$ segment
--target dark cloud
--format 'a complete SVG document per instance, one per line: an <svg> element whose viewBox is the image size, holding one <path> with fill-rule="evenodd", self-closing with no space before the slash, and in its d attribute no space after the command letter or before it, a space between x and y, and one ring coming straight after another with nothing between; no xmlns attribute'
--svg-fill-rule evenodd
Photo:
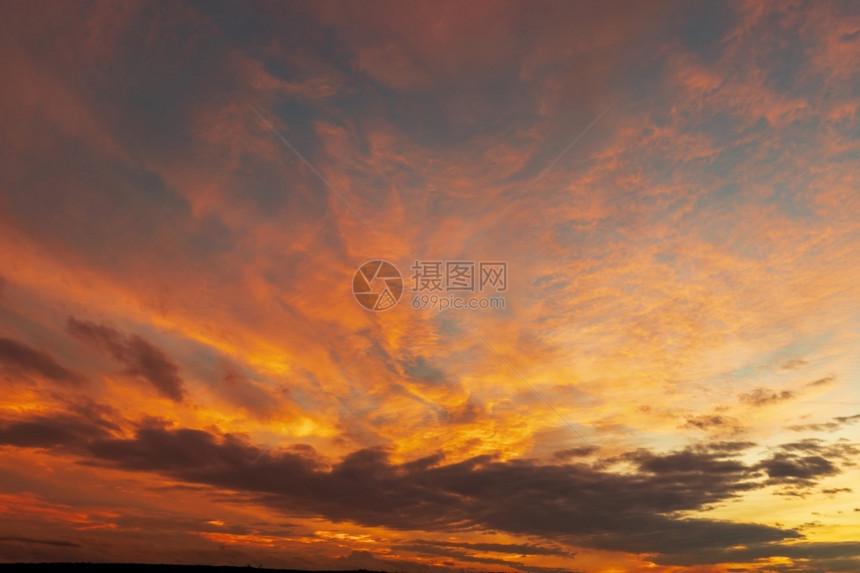
<svg viewBox="0 0 860 573"><path fill-rule="evenodd" d="M848 442L844 437L833 443L827 443L822 440L814 438L809 438L796 442L786 443L779 446L779 450L787 452L795 452L810 453L832 457L847 461L860 453L855 444Z"/></svg>
<svg viewBox="0 0 860 573"><path fill-rule="evenodd" d="M796 456L780 453L765 461L761 462L761 466L765 469L770 477L775 480L799 481L806 482L812 479L824 476L833 475L839 472L838 468L828 460L820 456Z"/></svg>
<svg viewBox="0 0 860 573"><path fill-rule="evenodd" d="M764 460L751 464L745 461L755 443L740 441L703 443L664 453L641 449L595 462L550 464L524 459L502 461L489 454L446 465L442 452L407 463L393 463L383 449L362 449L335 461L328 460L308 445L263 453L241 436L168 426L166 422L143 421L133 436L120 438L80 415L49 427L46 419L19 420L3 426L4 442L23 447L57 447L81 453L86 464L162 474L178 481L231 491L246 502L262 503L288 514L405 530L450 531L480 529L544 538L565 546L659 554L660 563L709 563L735 560L735 546L751 547L758 557L783 555L781 541L801 538L799 531L772 526L683 517L687 512L704 510L753 490L771 486L813 487L821 478L836 474L860 452L854 445L843 441L829 444L814 439L780 445ZM410 542L424 547L423 552L454 557L473 551L525 554L556 554L540 545L515 546Z"/></svg>
<svg viewBox="0 0 860 573"><path fill-rule="evenodd" d="M71 385L81 385L86 381L85 377L62 366L49 354L32 348L12 339L0 337L0 366L9 376L28 376L33 375L62 384Z"/></svg>
<svg viewBox="0 0 860 573"><path fill-rule="evenodd" d="M0 420L0 445L9 445L18 447L45 448L61 447L62 448L79 449L87 442L92 439L109 437L111 424L100 419L92 419L85 416L66 413L55 413L50 415L35 416L20 420Z"/></svg>
<svg viewBox="0 0 860 573"><path fill-rule="evenodd" d="M812 431L816 432L825 431L829 432L837 430L840 426L840 424L833 422L825 422L823 423L798 424L787 426L788 429L799 432Z"/></svg>
<svg viewBox="0 0 860 573"><path fill-rule="evenodd" d="M812 569L802 569L806 571L823 572L846 571L856 571L860 562L860 542L853 541L843 542L805 542L801 541L788 544L782 544L778 546L745 544L726 553L705 550L697 556L673 556L657 559L660 564L690 566L702 563L715 563L729 556L734 563L751 562L773 556L780 556L795 560L814 560ZM798 571L796 564L789 567L787 571ZM775 569L769 565L768 570Z"/></svg>
<svg viewBox="0 0 860 573"><path fill-rule="evenodd" d="M450 573L453 563L448 562L443 565L434 565L418 562L394 559L382 559L367 551L352 551L348 556L340 557L335 560L337 570L359 571L363 572L370 571L395 571L405 573Z"/></svg>
<svg viewBox="0 0 860 573"><path fill-rule="evenodd" d="M795 393L791 391L787 391L775 392L765 388L758 388L750 392L739 395L739 400L749 405L758 407L776 403L791 399L795 397Z"/></svg>
<svg viewBox="0 0 860 573"><path fill-rule="evenodd" d="M499 551L495 549L478 549L477 546L506 547L499 544L462 544L424 543L418 542L398 546L398 549L426 555L443 556L469 562L480 563L492 565L504 565L526 571L532 571L536 573L578 573L567 569L557 569L527 565L499 558L483 557L476 556L454 548L467 548L483 552L488 551Z"/></svg>
<svg viewBox="0 0 860 573"><path fill-rule="evenodd" d="M81 545L79 544L67 541L46 539L38 539L25 537L9 536L0 537L0 543L11 542L42 545L48 545L62 547L81 547Z"/></svg>
<svg viewBox="0 0 860 573"><path fill-rule="evenodd" d="M823 478L841 473L840 465L851 466L860 451L855 445L844 441L828 444L816 439L808 439L798 442L783 444L769 457L759 462L755 467L765 471L768 478L767 483L770 485L785 486L776 493L783 495L804 497Z"/></svg>
<svg viewBox="0 0 860 573"><path fill-rule="evenodd" d="M839 493L851 493L853 492L852 488L829 488L821 490L824 495L831 495L829 496L835 495Z"/></svg>
<svg viewBox="0 0 860 573"><path fill-rule="evenodd" d="M594 447L586 446L579 447L573 448L558 451L553 454L554 459L564 460L576 457L585 457L596 453L598 449Z"/></svg>
<svg viewBox="0 0 860 573"><path fill-rule="evenodd" d="M163 396L175 401L181 401L185 395L184 384L179 375L179 368L163 351L137 335L126 336L110 327L87 321L81 321L71 317L68 321L67 326L69 333L76 338L111 356L116 361L126 366L125 373L146 380Z"/></svg>
<svg viewBox="0 0 860 573"><path fill-rule="evenodd" d="M825 385L831 383L835 381L835 377L829 376L811 382L806 385L809 386L818 386Z"/></svg>
<svg viewBox="0 0 860 573"><path fill-rule="evenodd" d="M425 357L420 355L410 361L402 363L404 373L413 381L423 386L430 386L449 385L455 383L447 377L445 372L433 364Z"/></svg>
<svg viewBox="0 0 860 573"><path fill-rule="evenodd" d="M824 431L831 432L836 430L845 425L850 425L860 421L860 414L855 415L838 417L832 418L832 421L820 423L790 425L787 428L793 431Z"/></svg>
<svg viewBox="0 0 860 573"><path fill-rule="evenodd" d="M718 442L713 444L692 446L680 451L664 454L656 454L648 450L642 449L622 455L619 459L635 463L641 471L662 475L667 474L700 474L709 476L731 474L742 476L749 472L749 467L736 459L736 455L755 445L750 442Z"/></svg>
<svg viewBox="0 0 860 573"><path fill-rule="evenodd" d="M440 547L457 548L466 549L484 552L507 553L521 555L550 555L571 557L576 553L562 547L556 547L546 546L528 543L524 544L478 543L432 541L419 539L411 543L418 545L428 545Z"/></svg>
<svg viewBox="0 0 860 573"><path fill-rule="evenodd" d="M737 432L742 429L737 420L731 417L719 415L700 415L687 417L682 428L704 430L709 430L713 429Z"/></svg>
<svg viewBox="0 0 860 573"><path fill-rule="evenodd" d="M736 458L751 445L744 442L724 442L661 455L642 449L609 462L631 462L640 468L636 474L623 474L584 464L545 465L530 460L498 461L489 455L444 465L441 454L410 464L392 464L384 450L361 449L332 464L309 447L260 455L260 450L235 435L153 426L141 427L132 439L95 439L88 442L91 462L130 470L159 472L180 480L234 490L283 511L301 515L320 515L336 521L349 520L364 525L403 529L454 530L478 527L518 534L533 535L601 549L640 552L672 553L748 543L763 543L798 537L798 532L768 526L678 517L679 512L701 509L762 485L754 483L755 471Z"/></svg>
<svg viewBox="0 0 860 573"><path fill-rule="evenodd" d="M453 425L470 424L482 419L485 413L483 407L470 399L457 407L446 410L439 411L439 418Z"/></svg>

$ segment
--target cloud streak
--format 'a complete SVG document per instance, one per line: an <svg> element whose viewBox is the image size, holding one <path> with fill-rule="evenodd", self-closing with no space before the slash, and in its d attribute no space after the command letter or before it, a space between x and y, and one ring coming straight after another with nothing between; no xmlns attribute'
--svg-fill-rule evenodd
<svg viewBox="0 0 860 573"><path fill-rule="evenodd" d="M124 335L111 327L77 319L70 317L67 324L69 334L81 341L106 354L126 367L124 374L146 380L160 395L175 401L181 401L185 394L184 383L179 374L179 368L163 351L137 335Z"/></svg>
<svg viewBox="0 0 860 573"><path fill-rule="evenodd" d="M83 385L87 380L80 374L72 371L61 365L48 353L35 349L15 340L7 338L0 338L0 363L10 376L23 376L34 375L61 384L75 386Z"/></svg>

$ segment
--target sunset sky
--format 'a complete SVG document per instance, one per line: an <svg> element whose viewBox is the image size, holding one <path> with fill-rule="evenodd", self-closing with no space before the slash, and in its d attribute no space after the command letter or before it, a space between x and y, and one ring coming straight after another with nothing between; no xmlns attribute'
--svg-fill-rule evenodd
<svg viewBox="0 0 860 573"><path fill-rule="evenodd" d="M0 561L116 561L443 573L448 570L625 572L859 571L860 554L860 2L417 1L395 2L74 2L7 1L0 11ZM412 276L418 262L506 263L506 288L473 289L464 299L502 301L503 308L426 309ZM379 312L364 308L352 291L357 268L376 259L389 262L404 278L397 305Z"/></svg>

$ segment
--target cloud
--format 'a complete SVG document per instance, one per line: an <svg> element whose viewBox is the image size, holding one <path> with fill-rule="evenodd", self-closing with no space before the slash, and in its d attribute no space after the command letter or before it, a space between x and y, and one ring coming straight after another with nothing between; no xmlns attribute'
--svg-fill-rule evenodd
<svg viewBox="0 0 860 573"><path fill-rule="evenodd" d="M827 488L820 491L824 494L832 496L839 493L852 493L854 489L850 488Z"/></svg>
<svg viewBox="0 0 860 573"><path fill-rule="evenodd" d="M445 372L432 364L426 357L418 355L415 359L405 363L402 365L405 374L419 383L425 385L434 386L448 383L448 378Z"/></svg>
<svg viewBox="0 0 860 573"><path fill-rule="evenodd" d="M179 367L161 350L137 335L124 336L113 328L91 322L78 320L71 316L67 323L68 332L74 337L105 353L126 367L125 373L146 380L163 396L177 402L182 401L185 394L184 384L179 375Z"/></svg>
<svg viewBox="0 0 860 573"><path fill-rule="evenodd" d="M210 385L215 392L226 399L231 403L251 413L268 419L278 411L278 399L263 385L245 375L236 365L227 360L222 360L219 365L220 377Z"/></svg>
<svg viewBox="0 0 860 573"><path fill-rule="evenodd" d="M0 337L0 365L10 376L23 376L32 375L65 385L80 386L86 382L86 378L82 375L72 371L61 365L48 353L32 348L12 339Z"/></svg>
<svg viewBox="0 0 860 573"><path fill-rule="evenodd" d="M777 494L803 497L823 478L839 474L842 470L839 464L852 465L852 461L860 452L856 445L842 440L832 444L826 444L820 440L812 438L780 445L771 456L758 462L755 467L766 472L769 485L785 486Z"/></svg>
<svg viewBox="0 0 860 573"><path fill-rule="evenodd" d="M640 470L654 474L701 474L705 476L745 475L749 470L748 466L736 459L736 455L754 446L753 442L717 442L712 444L693 446L677 452L661 455L642 449L622 455L620 459L627 461L634 462ZM714 488L708 488L709 492Z"/></svg>
<svg viewBox="0 0 860 573"><path fill-rule="evenodd" d="M700 415L687 417L682 427L691 429L708 430L714 429L721 430L727 430L733 432L738 432L743 429L739 424L737 419L731 417L720 415Z"/></svg>
<svg viewBox="0 0 860 573"><path fill-rule="evenodd" d="M776 457L757 466L746 465L736 457L753 445L748 442L720 442L663 454L640 449L618 458L638 465L639 474L620 474L581 464L543 465L525 459L499 463L487 455L452 464L393 465L382 450L359 450L330 465L311 450L265 454L255 466L250 464L260 451L232 435L217 436L201 431L150 428L141 430L134 439L94 441L89 447L95 458L118 468L164 472L175 478L256 494L260 502L293 512L398 529L454 530L476 526L516 534L540 536L587 547L630 552L651 552L688 559L700 552L726 551L735 544L763 545L800 536L795 531L762 525L677 517L678 512L695 510L766 485L756 477L759 467L772 471L771 480L801 474L806 483L838 471L834 463L817 464L801 457L798 465L780 468ZM823 448L825 455L840 452Z"/></svg>
<svg viewBox="0 0 860 573"><path fill-rule="evenodd" d="M52 448L56 447L73 449L80 448L90 440L98 438L106 438L110 436L110 431L113 427L110 423L99 418L89 418L83 415L79 415L62 412L58 412L50 415L36 416L13 421L0 420L0 444L26 448Z"/></svg>
<svg viewBox="0 0 860 573"><path fill-rule="evenodd" d="M522 544L482 543L456 542L435 541L416 539L411 543L441 547L460 548L485 552L504 553L508 553L522 555L542 555L573 556L575 553L563 548L528 543Z"/></svg>
<svg viewBox="0 0 860 573"><path fill-rule="evenodd" d="M776 446L799 436L791 432L848 430L853 417L831 417L852 398L850 383L856 346L856 23L844 4L544 3L540 10L519 2L216 4L43 6L20 1L0 17L0 126L9 150L0 157L0 273L8 279L0 333L34 347L0 350L3 372L69 387L16 386L4 405L0 436L8 471L32 472L33 480L91 472L54 492L71 504L109 492L123 509L141 504L175 505L185 516L231 500L265 503L259 513L334 520L344 530L381 527L372 533L379 555L462 533L461 547L425 544L419 559L461 565L468 558L508 559L504 547L584 545L572 565L588 570L645 569L646 554L664 550L661 562L711 562L778 555L801 541L792 534L797 518L821 500L820 490L850 459L827 445ZM389 257L405 272L415 258L467 257L510 262L509 296L504 313L411 312L407 296L388 314L365 313L348 292L354 266L370 257ZM559 421L471 331L481 332L600 453L581 447ZM95 530L82 557L112 545L113 555L150 555L146 549ZM218 539L211 555L238 555L232 544L248 544L256 513ZM80 357L45 343L59 311L74 317L63 327L79 342ZM173 546L171 556L200 556L166 521L141 529ZM289 537L307 561L364 546L346 540L338 547ZM313 173L318 172L387 238L374 240L362 223ZM688 445L689 434L730 435L742 428L751 441ZM833 373L809 384L831 403L787 402L805 390L803 382ZM815 495L804 507L760 494L780 490ZM256 117L258 109L313 167L312 171ZM530 555L515 566L566 563L565 555ZM134 381L93 377L108 360ZM300 440L314 447L277 449L254 464L261 448ZM75 398L69 388L115 406L121 414ZM134 492L171 483L160 501ZM198 506L184 499L191 489L214 492ZM67 364L90 376L93 384L76 386ZM566 147L607 106L609 110L573 147ZM357 551L349 562L375 565L383 562ZM349 356L371 343L375 351L353 364ZM787 422L781 407L791 403L802 417ZM643 552L608 556L591 548ZM747 553L726 550L728 542L748 545ZM146 332L171 332L170 344ZM136 484L112 488L122 475Z"/></svg>
<svg viewBox="0 0 860 573"><path fill-rule="evenodd" d="M787 426L788 429L799 432L804 431L822 431L833 432L846 425L851 425L859 421L860 421L860 414L849 416L842 416L834 417L828 422L804 424L798 424Z"/></svg>
<svg viewBox="0 0 860 573"><path fill-rule="evenodd" d="M404 544L396 547L400 550L406 550L420 554L451 557L468 562L512 566L522 570L538 573L582 573L574 570L543 567L514 562L504 559L479 556L454 549L459 548L473 550L483 553L488 552L514 552L512 551L500 551L494 547L505 548L502 544L489 544L423 543L417 542L409 544ZM524 555L547 554L545 553L530 553L528 549L519 554ZM574 555L561 553L562 556L571 557Z"/></svg>
<svg viewBox="0 0 860 573"><path fill-rule="evenodd" d="M767 543L799 537L794 530L755 524L680 517L680 513L699 509L766 485L756 477L759 467L768 469L772 479L800 476L807 481L839 471L834 463L816 464L804 457L789 466L776 457L751 467L738 457L754 445L748 442L720 442L695 446L663 454L641 449L594 465L578 464L545 465L531 460L496 461L493 456L482 456L446 465L438 455L426 463L393 464L383 449L359 449L332 463L308 446L263 454L240 436L152 424L142 425L131 439L76 434L88 463L141 472L156 472L182 481L241 492L272 508L298 515L319 515L334 521L349 520L359 524L409 530L419 529L454 531L479 527L516 534L538 536L580 546L619 551L671 554L723 550L740 543ZM618 473L607 468L615 463L633 463L638 473ZM801 443L821 450L821 456L840 454L823 444ZM69 447L66 437L55 444Z"/></svg>
<svg viewBox="0 0 860 573"><path fill-rule="evenodd" d="M794 543L778 545L743 544L725 553L704 551L697 556L673 556L667 559L660 559L659 562L673 565L690 566L705 562L715 563L729 555L734 563L745 563L764 560L773 555L798 560L810 560L813 567L812 571L854 571L860 563L860 542L853 541L839 542L819 542L799 541ZM789 571L797 570L794 565L783 570Z"/></svg>
<svg viewBox="0 0 860 573"><path fill-rule="evenodd" d="M835 380L835 376L829 376L827 377L821 378L814 381L808 383L807 386L820 386L832 383Z"/></svg>
<svg viewBox="0 0 860 573"><path fill-rule="evenodd" d="M9 536L0 537L0 543L12 542L29 544L46 545L61 547L81 547L81 545L77 543L67 541L46 539L38 539L25 537Z"/></svg>
<svg viewBox="0 0 860 573"><path fill-rule="evenodd" d="M811 483L814 478L832 475L839 473L838 468L828 460L820 456L800 456L780 453L760 463L761 467L765 469L770 477L774 482L803 483Z"/></svg>
<svg viewBox="0 0 860 573"><path fill-rule="evenodd" d="M800 359L791 359L781 365L780 368L784 370L794 370L799 369L807 365L808 363L807 361Z"/></svg>
<svg viewBox="0 0 860 573"><path fill-rule="evenodd" d="M740 394L738 398L742 402L752 406L759 407L773 404L792 399L795 397L795 393L787 390L779 392L775 392L765 388L758 388L748 393Z"/></svg>
<svg viewBox="0 0 860 573"><path fill-rule="evenodd" d="M583 446L582 447L570 448L552 453L554 458L560 460L565 460L570 458L591 456L599 450L595 447Z"/></svg>

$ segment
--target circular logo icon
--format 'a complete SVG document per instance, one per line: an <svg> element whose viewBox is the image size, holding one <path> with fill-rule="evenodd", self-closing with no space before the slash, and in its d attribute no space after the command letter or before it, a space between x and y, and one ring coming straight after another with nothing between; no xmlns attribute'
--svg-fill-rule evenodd
<svg viewBox="0 0 860 573"><path fill-rule="evenodd" d="M355 299L366 309L374 311L382 311L393 307L399 300L403 291L403 279L397 268L392 264L383 260L371 260L361 265L354 274L352 288Z"/></svg>

